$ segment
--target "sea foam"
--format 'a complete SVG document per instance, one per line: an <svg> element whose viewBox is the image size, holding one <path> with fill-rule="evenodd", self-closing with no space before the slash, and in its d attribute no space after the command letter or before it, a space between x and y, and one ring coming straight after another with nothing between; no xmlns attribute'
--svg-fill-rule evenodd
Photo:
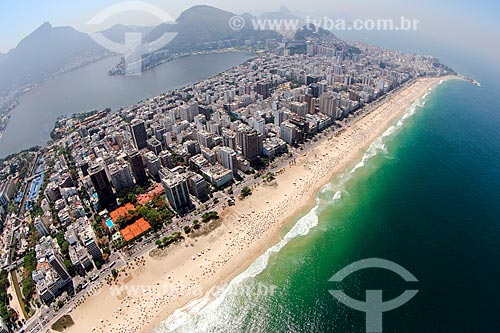
<svg viewBox="0 0 500 333"><path fill-rule="evenodd" d="M351 174L357 172L355 171L359 169L366 165L367 161L369 160L378 154L378 152L382 151L386 152L386 149L385 144L383 140L385 136L383 135L382 135L376 139L369 147L363 156L360 162L356 164L352 170L350 172ZM386 136L387 136L391 134L387 134Z"/></svg>
<svg viewBox="0 0 500 333"><path fill-rule="evenodd" d="M242 273L237 276L227 285L219 289L219 293L215 299L209 296L198 299L191 302L183 308L177 310L154 331L160 333L176 331L177 332L207 332L211 331L217 327L220 331L220 326L224 324L224 317L230 313L233 306L224 302L233 291L238 289L247 279L255 277L263 271L268 265L269 260L273 254L277 253L288 243L294 238L307 235L311 229L318 225L318 212L319 206L318 204L298 221L280 242L268 249L265 253L260 256Z"/></svg>
<svg viewBox="0 0 500 333"><path fill-rule="evenodd" d="M350 172L351 174L356 172L359 169L365 166L368 161L375 156L380 152L387 153L385 142L390 140L389 139L393 137L397 130L403 126L405 121L414 115L418 109L425 106L428 97L432 90L432 86L423 96L412 103L406 110L402 117L397 121L395 125L390 126L382 135L375 139L366 151L362 158L360 162L356 164Z"/></svg>
<svg viewBox="0 0 500 333"><path fill-rule="evenodd" d="M319 198L317 201L317 205L298 221L280 242L270 248L260 256L242 273L236 277L225 286L220 288L216 296L208 296L192 301L182 308L177 310L158 327L154 332L158 333L173 332L211 332L215 330L224 331L229 331L233 328L229 317L233 308L237 305L227 299L229 295L246 281L256 276L264 271L268 265L270 257L277 253L294 238L307 235L318 223ZM396 133L398 129L404 125L405 120L414 115L418 108L425 106L426 99L432 91L431 87L426 94L409 106L402 118L397 121L396 125L391 126L370 145L360 161L350 172L342 183L351 178L350 174L366 165L367 161L381 152L386 152L385 141ZM333 203L342 197L343 190L337 190L333 197ZM330 183L321 189L320 193L324 193L333 189L334 185Z"/></svg>
<svg viewBox="0 0 500 333"><path fill-rule="evenodd" d="M337 200L341 199L342 195L342 192L340 191L338 191L334 194L333 199L334 201Z"/></svg>

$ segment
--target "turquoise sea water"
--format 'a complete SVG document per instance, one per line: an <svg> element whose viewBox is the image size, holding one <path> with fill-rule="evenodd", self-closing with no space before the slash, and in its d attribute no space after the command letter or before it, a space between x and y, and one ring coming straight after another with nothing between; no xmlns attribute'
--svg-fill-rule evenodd
<svg viewBox="0 0 500 333"><path fill-rule="evenodd" d="M338 288L355 299L364 300L366 289L383 289L385 301L397 297L406 289L418 289L419 293L407 304L383 315L384 332L499 332L500 287L500 118L500 92L496 77L491 71L485 71L479 78L484 86L480 88L463 81L446 81L408 110L404 118L392 127L368 149L364 156L364 164L357 161L325 186L317 196L317 206L290 224L284 232L283 241L270 249L245 272L233 280L216 300L206 304L201 300L174 314L156 331L197 332L365 332L365 314L338 303L327 291ZM332 275L347 265L358 260L375 257L390 260L403 266L416 276L418 283L406 283L396 274L380 269L363 270L351 275L340 284L328 281ZM275 294L261 295L254 291L263 286L276 286Z"/></svg>

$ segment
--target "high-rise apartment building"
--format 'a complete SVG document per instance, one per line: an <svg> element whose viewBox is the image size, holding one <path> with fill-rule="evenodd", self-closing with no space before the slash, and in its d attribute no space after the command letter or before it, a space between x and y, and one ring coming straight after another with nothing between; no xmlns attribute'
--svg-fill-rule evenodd
<svg viewBox="0 0 500 333"><path fill-rule="evenodd" d="M136 119L131 122L130 127L131 134L134 142L135 147L139 150L140 150L147 147L147 134L144 120Z"/></svg>

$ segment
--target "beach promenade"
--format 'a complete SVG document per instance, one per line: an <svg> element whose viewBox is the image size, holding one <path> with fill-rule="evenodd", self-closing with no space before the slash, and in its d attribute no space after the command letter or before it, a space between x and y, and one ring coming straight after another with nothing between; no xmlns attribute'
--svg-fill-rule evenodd
<svg viewBox="0 0 500 333"><path fill-rule="evenodd" d="M235 206L225 208L220 214L221 219L211 232L195 238L186 237L185 241L167 249L160 255L147 255L129 264L119 275L116 281L110 285L103 282L96 292L70 313L76 324L65 331L71 333L90 332L117 333L150 332L176 310L197 299L209 300L211 295L216 295L218 288L246 269L256 258L280 240L282 228L316 204L315 195L319 189L331 180L334 175L357 164L369 145L407 112L409 106L445 78L419 78L408 86L390 95L372 111L349 126L337 136L331 134L312 149L296 156L295 162L277 175L276 180L268 184L262 184L253 189L253 194L244 200L236 200Z"/></svg>

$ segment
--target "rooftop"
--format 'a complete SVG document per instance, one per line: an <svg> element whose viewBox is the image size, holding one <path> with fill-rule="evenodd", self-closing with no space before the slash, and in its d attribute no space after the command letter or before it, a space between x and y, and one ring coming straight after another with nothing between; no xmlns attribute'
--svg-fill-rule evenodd
<svg viewBox="0 0 500 333"><path fill-rule="evenodd" d="M150 229L151 229L151 225L143 218L141 218L134 223L121 230L120 231L120 232L125 240L125 241L129 241L139 236L144 233Z"/></svg>
<svg viewBox="0 0 500 333"><path fill-rule="evenodd" d="M135 210L135 206L133 204L129 203L125 204L125 205L118 208L110 213L110 216L113 222L115 222L121 217L126 217L130 214L128 213L131 209L133 211Z"/></svg>
<svg viewBox="0 0 500 333"><path fill-rule="evenodd" d="M141 205L143 205L158 197L163 194L164 194L164 188L160 185L162 184L156 184L155 188L144 194L138 195L137 198L137 203Z"/></svg>

